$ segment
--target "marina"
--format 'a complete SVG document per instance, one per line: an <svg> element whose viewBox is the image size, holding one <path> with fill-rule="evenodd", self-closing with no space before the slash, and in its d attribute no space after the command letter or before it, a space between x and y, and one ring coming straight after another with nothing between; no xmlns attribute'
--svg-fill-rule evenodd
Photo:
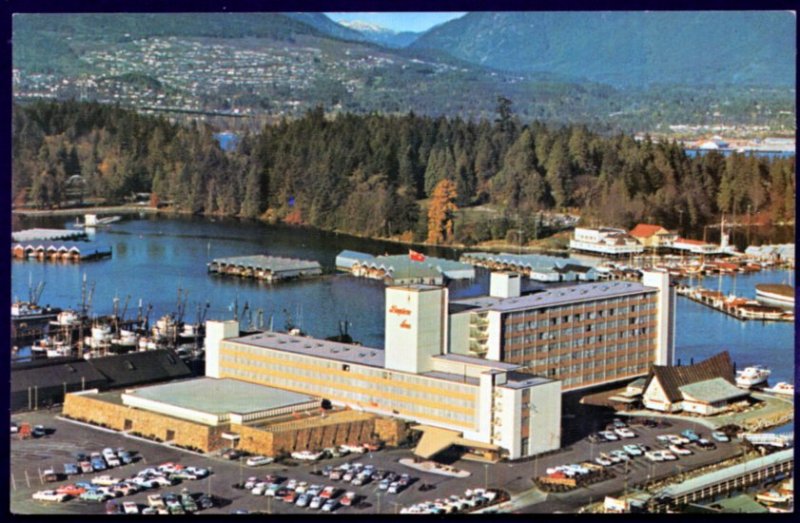
<svg viewBox="0 0 800 523"><path fill-rule="evenodd" d="M43 228L33 228L11 233L12 242L22 243L35 242L46 242L64 240L71 240L86 239L87 235L84 231L80 231L65 229Z"/></svg>

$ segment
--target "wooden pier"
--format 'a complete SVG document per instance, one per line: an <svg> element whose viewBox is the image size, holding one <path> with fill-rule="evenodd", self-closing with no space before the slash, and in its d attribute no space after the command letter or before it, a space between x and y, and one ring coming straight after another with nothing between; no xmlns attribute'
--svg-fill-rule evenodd
<svg viewBox="0 0 800 523"><path fill-rule="evenodd" d="M750 320L773 321L794 321L794 313L777 307L766 306L755 300L749 300L733 296L725 297L722 293L698 287L692 287L680 285L675 288L677 294L742 321Z"/></svg>

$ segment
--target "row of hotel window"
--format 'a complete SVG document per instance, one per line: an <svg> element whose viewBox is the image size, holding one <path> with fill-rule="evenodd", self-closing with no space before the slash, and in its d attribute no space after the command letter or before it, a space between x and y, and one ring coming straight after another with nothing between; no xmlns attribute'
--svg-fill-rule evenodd
<svg viewBox="0 0 800 523"><path fill-rule="evenodd" d="M327 381L336 378L337 382L346 383L353 380L325 373L325 369L335 370L352 371L356 374L360 374L373 377L381 377L385 379L415 385L430 385L431 380L408 374L397 372L388 372L383 369L358 366L354 369L351 365L335 361L329 361L318 358L310 358L295 354L255 347L237 345L234 351L259 356L267 355L271 358L286 361L292 372L298 374L302 371L308 372L304 376L324 376ZM221 356L221 360L256 366L264 368L277 369L281 367L254 358L240 357L223 352ZM451 392L471 393L475 390L469 386L456 383L437 380L436 387ZM293 363L312 364L320 370L309 371L298 367Z"/></svg>
<svg viewBox="0 0 800 523"><path fill-rule="evenodd" d="M548 343L542 344L536 347L537 352L545 352L562 349L582 346L585 344L604 343L614 342L628 338L637 338L641 336L645 336L651 332L646 326L628 331L622 331L613 333L585 336L559 342ZM532 344L537 341L544 340L557 340L557 336L544 337L537 335L522 335L520 336L513 336L505 338L506 345ZM650 342L650 338L640 338L640 339L628 342L627 345L633 347L646 344ZM614 345L625 348L626 344L623 341Z"/></svg>
<svg viewBox="0 0 800 523"><path fill-rule="evenodd" d="M594 330L600 330L619 327L620 326L633 325L655 321L655 314L648 314L639 316L623 318L616 320L600 322L576 327L570 327L562 329L548 329L548 332L555 333L570 334L574 332L590 332ZM546 328L558 325L556 317L549 320L545 320L518 322L507 321L505 325L505 333Z"/></svg>
<svg viewBox="0 0 800 523"><path fill-rule="evenodd" d="M564 323L575 322L618 315L622 315L639 311L647 311L657 309L656 302L651 300L645 301L640 296L628 301L634 301L634 303L612 307L607 306L616 302L613 300L606 300L600 306L607 307L596 311L580 312L574 313L575 310L582 307L577 307L543 308L509 313L508 316L514 320L524 319L530 316L537 315L543 315L547 313L560 315L549 319L557 323Z"/></svg>
<svg viewBox="0 0 800 523"><path fill-rule="evenodd" d="M338 389L336 399L348 401L366 408L379 408L383 410L401 410L406 413L421 417L429 416L447 419L456 422L470 424L474 423L474 416L453 411L450 407L458 401L447 397L447 404L440 408L433 408L406 401L374 397L361 393ZM226 370L226 374L258 382L268 386L275 386L304 391L310 394L317 394L321 396L328 396L329 389L313 385L303 381L288 379L274 379L266 377L259 373L236 369ZM425 397L430 398L430 393ZM472 404L464 406L472 407Z"/></svg>
<svg viewBox="0 0 800 523"><path fill-rule="evenodd" d="M646 350L639 350L635 352L623 352L620 350L608 351L604 352L600 350L580 351L571 352L533 360L538 364L551 363L555 364L563 361L567 361L583 359L588 359L592 364L589 368L593 367L595 360L598 365L637 360L650 357L651 352L648 347ZM529 349L519 349L506 352L506 359L510 361L519 361L533 356L539 353ZM634 346L629 349L635 349Z"/></svg>
<svg viewBox="0 0 800 523"><path fill-rule="evenodd" d="M635 366L625 367L613 368L606 371L580 375L572 377L567 377L562 380L562 387L568 387L572 385L576 385L586 383L591 383L601 381L610 378L618 378L640 374L645 370L645 367Z"/></svg>

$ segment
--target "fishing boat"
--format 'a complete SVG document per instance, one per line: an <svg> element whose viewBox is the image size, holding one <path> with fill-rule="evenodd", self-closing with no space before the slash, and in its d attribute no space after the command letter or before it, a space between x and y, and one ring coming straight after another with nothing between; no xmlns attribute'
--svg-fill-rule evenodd
<svg viewBox="0 0 800 523"><path fill-rule="evenodd" d="M736 385L743 388L748 388L765 382L771 373L769 369L759 365L751 366L737 372L736 381Z"/></svg>
<svg viewBox="0 0 800 523"><path fill-rule="evenodd" d="M779 382L774 386L770 388L765 388L764 391L770 393L786 395L793 396L795 392L794 385L786 382Z"/></svg>
<svg viewBox="0 0 800 523"><path fill-rule="evenodd" d="M756 500L761 502L770 504L777 503L785 503L793 501L793 493L780 492L776 490L769 490L767 491L763 491L756 494Z"/></svg>
<svg viewBox="0 0 800 523"><path fill-rule="evenodd" d="M758 300L768 304L778 305L784 307L794 307L795 301L795 290L793 286L782 284L758 284L756 287L756 296Z"/></svg>
<svg viewBox="0 0 800 523"><path fill-rule="evenodd" d="M746 319L767 320L781 320L785 314L784 309L758 304L746 303L739 306L738 310L741 317Z"/></svg>
<svg viewBox="0 0 800 523"><path fill-rule="evenodd" d="M78 313L72 310L65 310L58 313L55 320L50 322L50 325L58 327L64 327L77 325L81 322L80 317Z"/></svg>
<svg viewBox="0 0 800 523"><path fill-rule="evenodd" d="M70 356L72 355L72 349L69 344L61 340L57 340L52 342L46 350L46 354L48 358L54 358Z"/></svg>

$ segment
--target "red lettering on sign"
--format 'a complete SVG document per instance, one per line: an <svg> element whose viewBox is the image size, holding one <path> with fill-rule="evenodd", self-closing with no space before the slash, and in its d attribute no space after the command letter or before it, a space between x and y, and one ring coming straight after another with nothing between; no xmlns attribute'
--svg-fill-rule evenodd
<svg viewBox="0 0 800 523"><path fill-rule="evenodd" d="M412 311L408 309L406 309L400 308L395 305L392 305L389 310L390 313L401 315L411 315Z"/></svg>

